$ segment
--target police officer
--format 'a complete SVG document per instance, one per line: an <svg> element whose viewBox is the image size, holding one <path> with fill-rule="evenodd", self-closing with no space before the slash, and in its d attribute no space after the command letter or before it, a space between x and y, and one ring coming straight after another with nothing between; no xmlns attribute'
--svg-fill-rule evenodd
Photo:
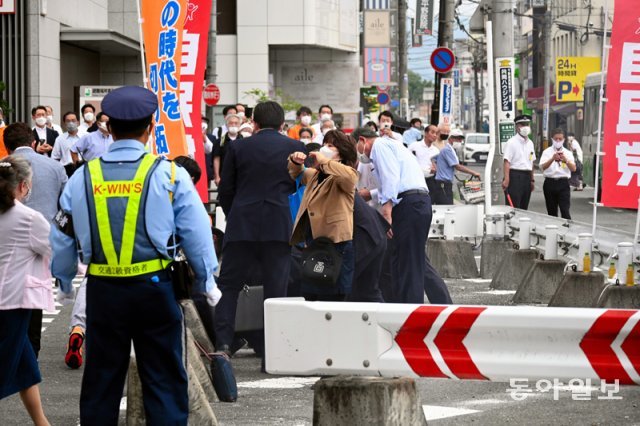
<svg viewBox="0 0 640 426"><path fill-rule="evenodd" d="M183 344L184 334L182 313L176 301L168 267L178 245L182 247L195 273L193 293L205 292L208 300L213 306L221 296L212 277L217 264L211 235L201 230L209 228L209 219L187 172L182 168L147 153L144 147L154 129L152 117L158 106L156 95L142 87L122 87L109 93L102 102L102 110L110 117L109 128L115 141L101 158L90 161L73 175L60 198L60 211L51 237L53 249L52 273L61 281L61 292L72 292L71 282L77 271L77 241L80 248L82 262L89 265L86 291L87 355L80 400L80 422L89 425L117 425L120 401L129 363L131 340L134 345L143 391L147 423L186 425L188 416L187 375L185 371Z"/></svg>
<svg viewBox="0 0 640 426"><path fill-rule="evenodd" d="M561 213L561 217L565 219L571 219L570 212L570 188L569 181L572 172L576 171L576 165L574 157L571 151L565 147L565 143L564 130L557 128L552 133L552 145L542 152L540 160L540 167L545 178L543 186L543 191L548 214L557 217L559 208Z"/></svg>
<svg viewBox="0 0 640 426"><path fill-rule="evenodd" d="M504 178L502 185L505 195L507 205L526 210L528 209L531 193L534 189L533 162L536 158L533 142L529 138L531 131L530 124L531 120L531 116L527 115L519 115L515 119L516 134L506 142L504 150Z"/></svg>

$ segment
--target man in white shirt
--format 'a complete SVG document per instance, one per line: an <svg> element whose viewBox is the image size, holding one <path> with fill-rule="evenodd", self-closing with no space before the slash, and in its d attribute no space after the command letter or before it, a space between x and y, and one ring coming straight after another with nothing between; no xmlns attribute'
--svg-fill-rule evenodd
<svg viewBox="0 0 640 426"><path fill-rule="evenodd" d="M86 133L89 132L89 128L93 126L96 120L95 113L95 107L90 104L86 104L82 106L81 111L82 122L79 126L79 133L81 137Z"/></svg>
<svg viewBox="0 0 640 426"><path fill-rule="evenodd" d="M58 124L54 123L54 114L53 109L50 105L46 105L48 106L45 106L47 114L46 117L46 123L47 127L56 131L61 136L63 132L62 129Z"/></svg>
<svg viewBox="0 0 640 426"><path fill-rule="evenodd" d="M552 131L552 145L542 152L540 160L540 167L545 178L543 189L547 211L550 216L558 217L558 207L561 213L561 217L565 219L571 219L570 212L570 190L569 181L572 172L576 171L576 166L573 153L564 146L565 140L565 135L563 130L559 128Z"/></svg>
<svg viewBox="0 0 640 426"><path fill-rule="evenodd" d="M330 105L323 105L319 107L318 115L319 119L317 123L313 124L311 127L314 133L314 137L317 137L323 133L321 129L323 121L332 120L333 110Z"/></svg>
<svg viewBox="0 0 640 426"><path fill-rule="evenodd" d="M533 162L536 158L533 142L528 137L531 132L530 124L531 120L531 116L527 115L519 115L515 119L516 134L506 142L504 150L504 179L502 183L502 187L505 192L506 204L516 208L527 210L529 204L531 193L534 189Z"/></svg>
<svg viewBox="0 0 640 426"><path fill-rule="evenodd" d="M393 126L394 122L393 114L389 111L384 111L379 114L378 118L379 124L379 133L380 137L387 138L398 142L404 146L403 138L402 135L392 130L391 127Z"/></svg>
<svg viewBox="0 0 640 426"><path fill-rule="evenodd" d="M573 189L578 191L582 191L584 186L583 181L583 177L582 173L583 169L583 152L581 148L580 144L575 138L575 133L567 132L568 147L572 152L576 161L576 170L572 172L571 177L569 182Z"/></svg>
<svg viewBox="0 0 640 426"><path fill-rule="evenodd" d="M425 136L423 141L416 141L409 145L408 149L415 155L422 170L430 193L432 194L436 188L435 183L435 165L433 161L440 151L434 144L434 143L437 138L437 129L435 125L429 124L425 130Z"/></svg>
<svg viewBox="0 0 640 426"><path fill-rule="evenodd" d="M382 215L391 225L391 232L387 235L392 239L391 268L394 285L393 299L387 302L400 303L414 303L423 304L425 288L431 303L451 303L451 298L444 282L428 264L425 254L425 248L432 217L431 202L422 171L415 158L402 143L398 144L387 138L379 137L370 129L361 127L353 131L352 136L357 142L358 157L360 162L366 163L371 162L374 166L374 172L380 185L378 193L379 202L382 206Z"/></svg>
<svg viewBox="0 0 640 426"><path fill-rule="evenodd" d="M66 112L63 117L63 123L68 131L63 133L56 139L56 142L52 151L51 158L60 162L65 168L66 174L70 177L75 170L75 165L71 153L71 149L80 138L79 131L79 121L76 113L72 112Z"/></svg>

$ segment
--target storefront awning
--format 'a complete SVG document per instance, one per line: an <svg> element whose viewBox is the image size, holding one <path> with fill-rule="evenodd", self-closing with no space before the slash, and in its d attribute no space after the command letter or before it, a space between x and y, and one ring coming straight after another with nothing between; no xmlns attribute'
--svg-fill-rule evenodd
<svg viewBox="0 0 640 426"><path fill-rule="evenodd" d="M140 51L138 41L123 35L121 33L107 29L101 29L69 28L61 28L60 33L60 41L81 48L97 52L104 56L134 56L139 55Z"/></svg>

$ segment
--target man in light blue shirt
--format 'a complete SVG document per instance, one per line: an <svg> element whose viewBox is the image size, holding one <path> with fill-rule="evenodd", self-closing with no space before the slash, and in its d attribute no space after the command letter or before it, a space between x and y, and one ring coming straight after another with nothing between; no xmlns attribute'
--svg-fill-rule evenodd
<svg viewBox="0 0 640 426"><path fill-rule="evenodd" d="M184 365L183 340L184 335L182 314L174 294L170 264L178 247L182 248L195 274L192 293L205 293L208 302L214 306L221 296L212 276L218 265L211 236L209 218L188 174L184 169L146 153L144 146L154 130L153 114L158 107L156 94L142 87L128 86L111 91L103 100L102 109L110 116L109 128L115 141L101 158L90 161L73 175L60 198L61 210L57 216L51 239L53 249L52 272L61 282L61 292L71 294L71 281L77 272L78 241L83 264L88 264L86 292L87 355L80 400L80 420L82 424L116 424L130 353L131 341L135 347L138 367L145 392L143 398L148 423L186 425L188 416L187 376Z"/></svg>
<svg viewBox="0 0 640 426"><path fill-rule="evenodd" d="M475 177L480 178L480 174L460 164L456 153L452 145L456 142L461 142L463 138L462 130L454 129L451 132L442 150L435 158L436 164L436 177L435 175L436 184L433 192L431 193L433 204L440 205L453 205L453 181L456 170L468 173Z"/></svg>
<svg viewBox="0 0 640 426"><path fill-rule="evenodd" d="M366 163L371 162L374 166L374 171L379 183L378 200L382 206L381 213L392 227L388 238L392 238L391 269L394 285L393 299L388 302L424 304L424 282L429 281L430 285L427 294L431 303L450 303L450 297L442 281L428 264L425 252L427 239L432 217L431 204L429 194L422 170L415 156L405 147L387 138L380 138L369 128L357 128L352 134L357 143L359 161Z"/></svg>
<svg viewBox="0 0 640 426"><path fill-rule="evenodd" d="M108 129L109 118L103 111L97 114L98 131L87 133L77 141L71 149L71 155L75 164L77 164L80 160L79 153L86 162L100 157L108 150L109 146L113 143L113 139Z"/></svg>

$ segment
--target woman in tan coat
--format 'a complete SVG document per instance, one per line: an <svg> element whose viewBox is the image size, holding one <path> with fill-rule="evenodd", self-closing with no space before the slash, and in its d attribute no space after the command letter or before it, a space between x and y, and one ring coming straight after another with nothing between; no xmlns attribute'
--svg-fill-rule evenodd
<svg viewBox="0 0 640 426"><path fill-rule="evenodd" d="M306 282L302 282L302 294L308 300L342 300L350 293L354 266L353 239L353 216L355 188L358 178L355 168L357 161L357 154L355 141L341 131L333 130L326 133L320 151L308 153L313 165L309 169L304 166L307 155L301 152L296 152L289 157L288 170L293 180L304 172L301 182L306 188L295 222L290 244L307 243L319 237L328 237L334 244L336 249L342 256L342 264L336 286L320 285Z"/></svg>

